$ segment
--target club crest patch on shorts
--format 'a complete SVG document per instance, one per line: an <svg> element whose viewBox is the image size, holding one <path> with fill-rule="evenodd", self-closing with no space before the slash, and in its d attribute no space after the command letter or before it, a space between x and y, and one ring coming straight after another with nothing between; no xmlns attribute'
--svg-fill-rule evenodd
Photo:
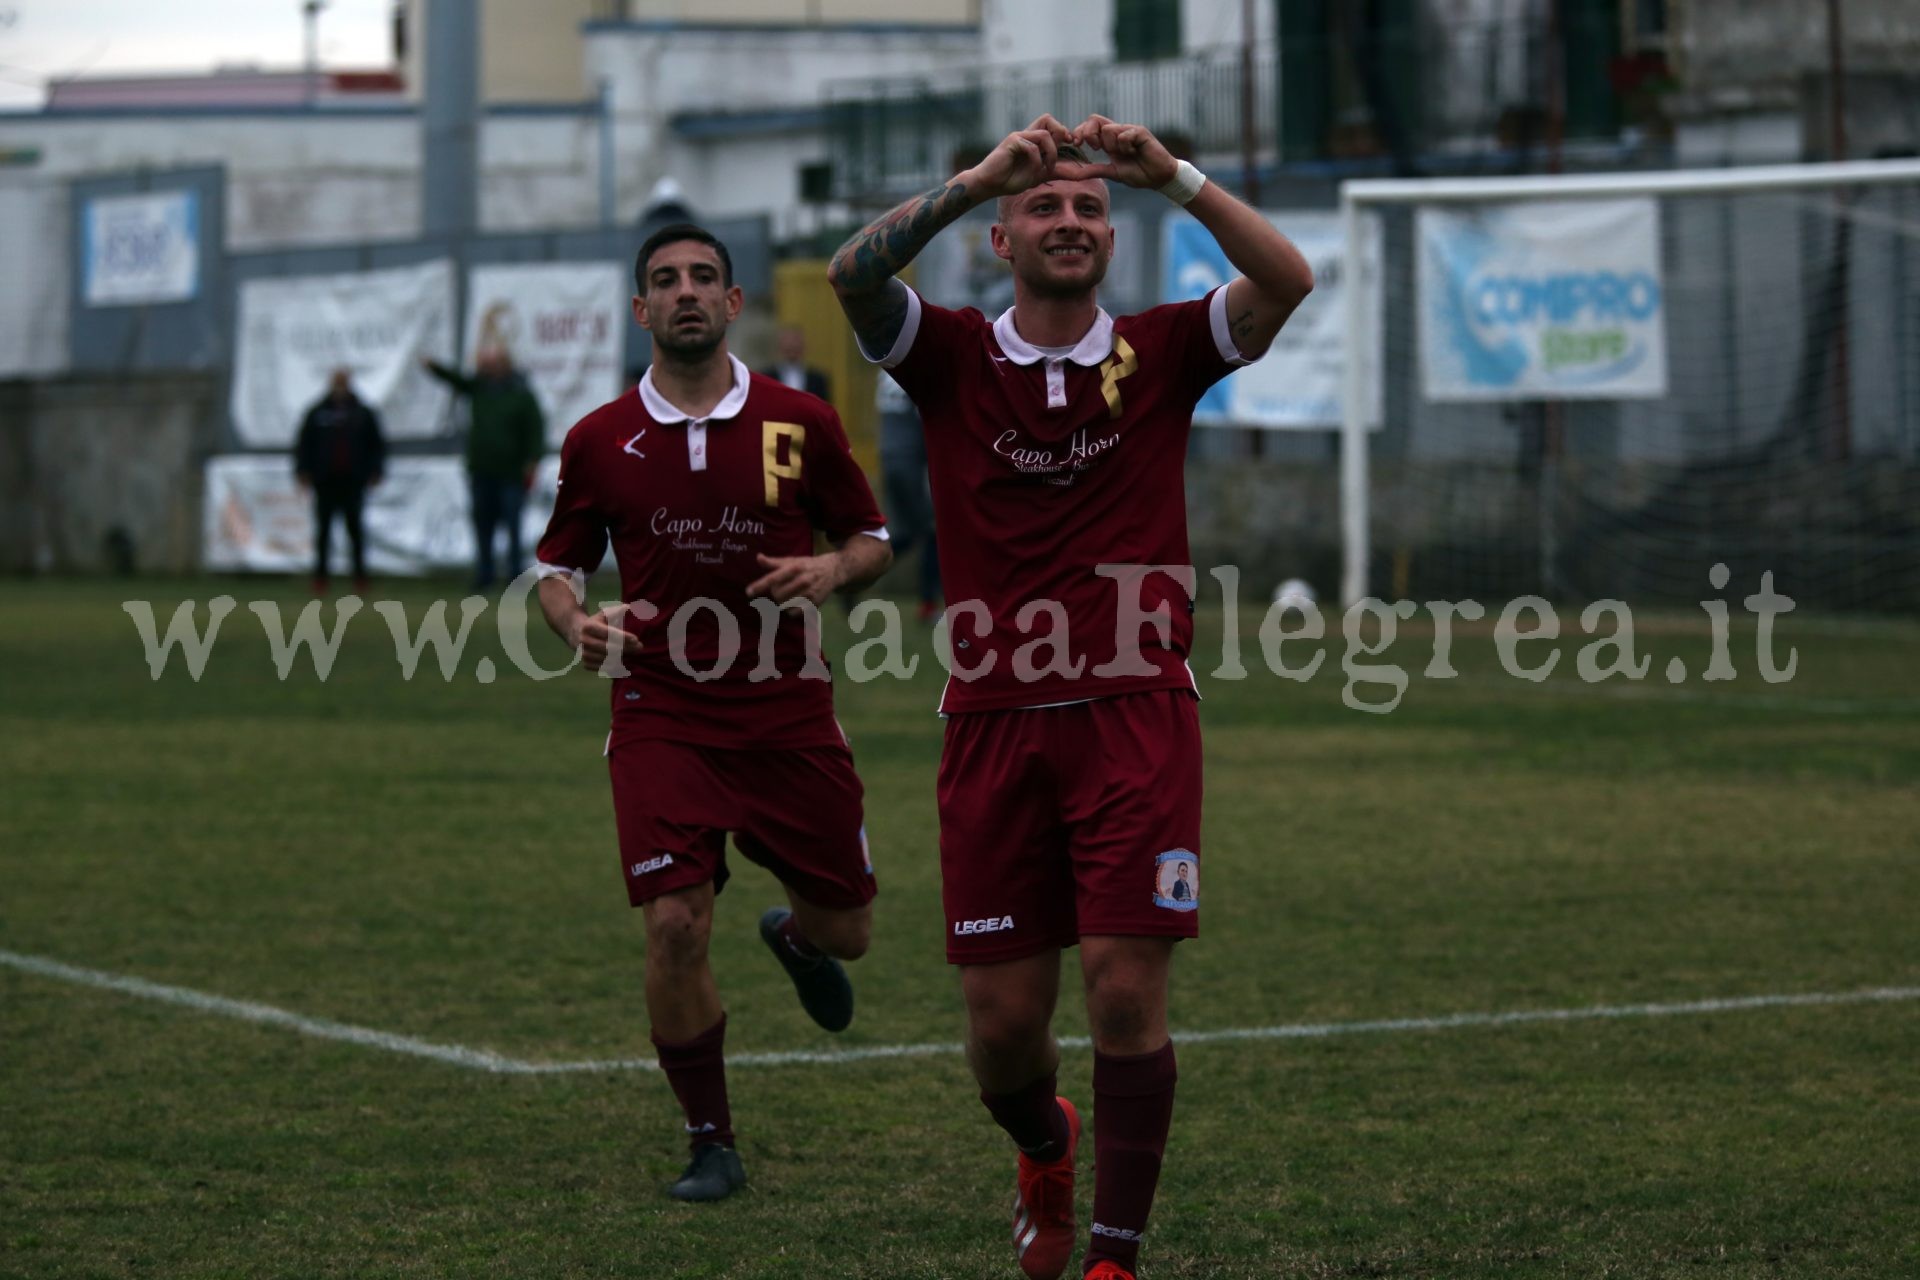
<svg viewBox="0 0 1920 1280"><path fill-rule="evenodd" d="M1197 856L1185 849L1173 849L1156 857L1154 906L1179 911L1195 911L1199 904L1199 868Z"/></svg>

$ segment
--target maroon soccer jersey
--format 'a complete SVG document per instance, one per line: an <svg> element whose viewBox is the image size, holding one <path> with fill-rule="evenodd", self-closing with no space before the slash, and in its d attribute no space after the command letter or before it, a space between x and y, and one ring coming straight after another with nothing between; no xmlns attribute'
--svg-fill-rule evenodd
<svg viewBox="0 0 1920 1280"><path fill-rule="evenodd" d="M1101 310L1093 327L1070 352L1043 352L1019 337L1011 309L991 323L977 310L952 311L927 304L910 291L907 319L893 349L877 359L914 401L922 414L952 631L954 672L940 709L952 713L1039 706L1153 689L1190 688L1191 598L1188 587L1164 572L1132 578L1099 575L1097 565L1188 565L1183 467L1194 405L1209 386L1244 361L1230 339L1223 286L1205 299L1163 306L1115 320ZM1137 590L1140 608L1170 616L1164 635L1151 623L1137 630L1138 659L1129 672L1114 662L1122 598ZM1048 642L1065 621L1065 653Z"/></svg>
<svg viewBox="0 0 1920 1280"><path fill-rule="evenodd" d="M620 571L622 599L635 607L622 626L641 639L642 652L622 658L630 674L613 682L613 739L665 739L707 746L777 748L841 743L823 661L809 673L802 615L749 601L744 588L767 572L755 557L812 555L816 528L836 542L863 532L885 537L884 522L835 412L826 402L751 372L732 357L734 388L705 420L691 420L656 392L649 372L637 389L580 420L563 443L557 505L537 551L543 572L593 572L611 543Z"/></svg>

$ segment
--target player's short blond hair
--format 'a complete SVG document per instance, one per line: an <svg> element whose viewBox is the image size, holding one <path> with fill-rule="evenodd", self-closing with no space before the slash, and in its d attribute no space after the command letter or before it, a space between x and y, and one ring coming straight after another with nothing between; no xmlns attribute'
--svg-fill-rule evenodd
<svg viewBox="0 0 1920 1280"><path fill-rule="evenodd" d="M1069 143L1060 145L1057 149L1057 157L1082 164L1090 163L1090 158L1086 152L1076 144ZM1022 192L1015 195L1001 196L996 203L996 219L1004 223L1011 215L1018 197L1027 193Z"/></svg>

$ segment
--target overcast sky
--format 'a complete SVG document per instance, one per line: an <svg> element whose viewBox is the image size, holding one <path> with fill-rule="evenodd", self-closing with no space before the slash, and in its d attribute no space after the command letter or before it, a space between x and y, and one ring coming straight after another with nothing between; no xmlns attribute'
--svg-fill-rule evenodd
<svg viewBox="0 0 1920 1280"><path fill-rule="evenodd" d="M219 64L250 63L269 68L296 68L305 56L301 0L0 0L0 107L34 107L43 100L45 81L75 74L208 70ZM322 66L364 68L390 66L390 0L328 0L319 22Z"/></svg>

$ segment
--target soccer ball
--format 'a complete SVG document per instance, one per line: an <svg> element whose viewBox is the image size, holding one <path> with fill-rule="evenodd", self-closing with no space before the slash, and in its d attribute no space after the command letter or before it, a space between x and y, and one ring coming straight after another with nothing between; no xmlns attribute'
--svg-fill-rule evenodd
<svg viewBox="0 0 1920 1280"><path fill-rule="evenodd" d="M1273 598L1274 605L1296 608L1303 611L1316 605L1316 597L1311 585L1302 579L1291 578L1282 582L1275 590Z"/></svg>

